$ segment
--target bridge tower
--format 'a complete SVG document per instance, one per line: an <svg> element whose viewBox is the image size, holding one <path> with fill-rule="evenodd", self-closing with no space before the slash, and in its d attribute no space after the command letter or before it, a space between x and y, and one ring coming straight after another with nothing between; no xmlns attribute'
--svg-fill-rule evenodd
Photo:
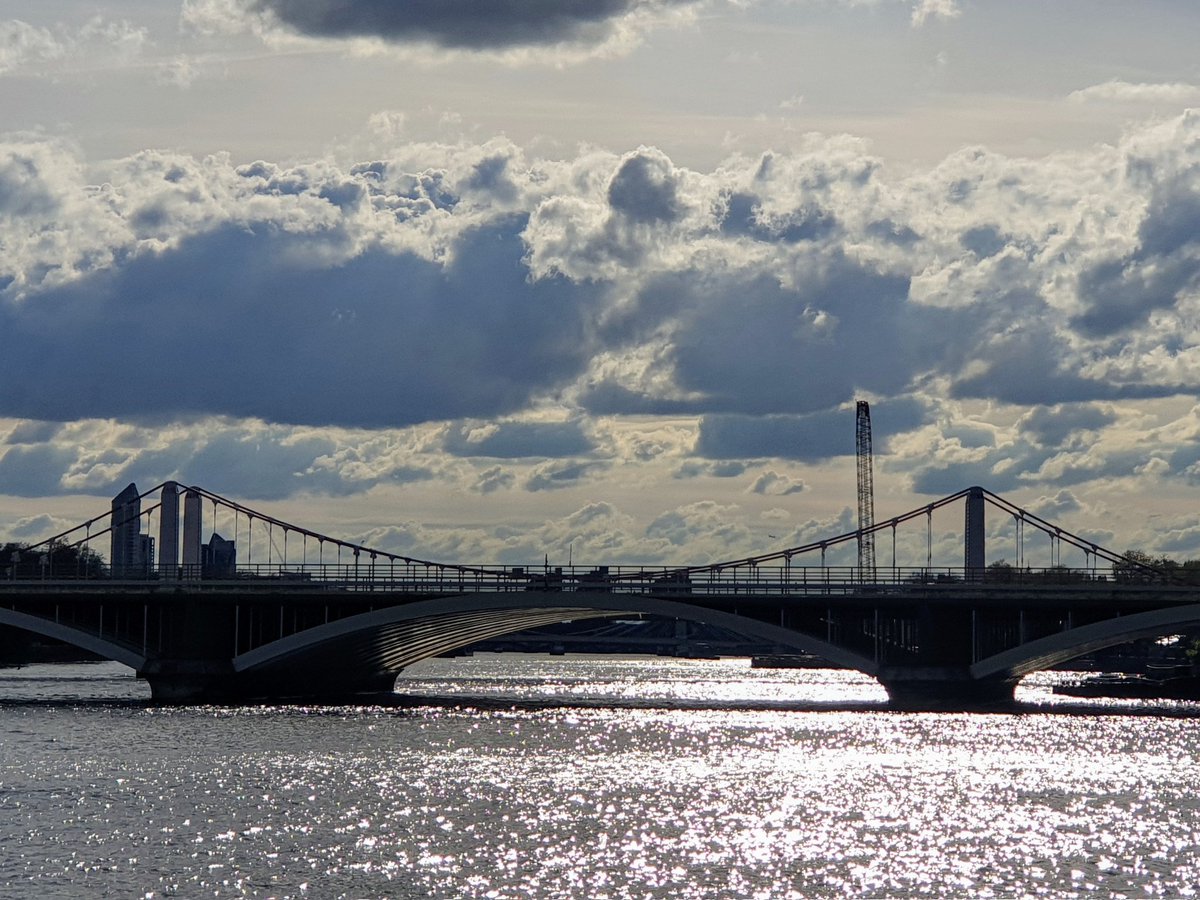
<svg viewBox="0 0 1200 900"><path fill-rule="evenodd" d="M970 581L982 580L986 564L985 527L985 499L983 489L977 485L968 489L966 497L964 532L964 566L966 579Z"/></svg>
<svg viewBox="0 0 1200 900"><path fill-rule="evenodd" d="M202 498L195 490L187 490L184 497L182 564L189 577L200 577L202 558L201 546L202 538Z"/></svg>
<svg viewBox="0 0 1200 900"><path fill-rule="evenodd" d="M856 409L856 441L858 508L858 565L861 578L873 580L875 576L875 553L873 528L874 524L873 481L873 463L871 425L869 405L867 401L859 400Z"/></svg>
<svg viewBox="0 0 1200 900"><path fill-rule="evenodd" d="M164 484L161 492L160 511L160 522L158 550L160 573L165 580L172 580L177 576L179 557L178 529L179 525L179 487L176 482L170 481Z"/></svg>

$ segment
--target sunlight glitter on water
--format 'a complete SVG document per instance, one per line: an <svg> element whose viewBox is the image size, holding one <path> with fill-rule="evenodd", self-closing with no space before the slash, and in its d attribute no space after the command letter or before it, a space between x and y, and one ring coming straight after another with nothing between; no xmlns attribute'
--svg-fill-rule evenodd
<svg viewBox="0 0 1200 900"><path fill-rule="evenodd" d="M379 707L172 707L36 704L0 706L0 804L6 815L5 853L0 862L0 897L53 893L57 887L118 896L519 897L1110 896L1184 896L1200 881L1200 740L1187 717L1029 713L1018 715L899 713L878 709L870 698L877 686L845 672L750 669L742 663L638 660L479 658L437 661L409 675L402 688L462 696L484 693L513 698L615 696L665 701L655 708L477 708L448 704L407 709ZM715 698L808 703L851 697L851 709L672 708L672 704ZM1053 710L1052 675L1022 687Z"/></svg>

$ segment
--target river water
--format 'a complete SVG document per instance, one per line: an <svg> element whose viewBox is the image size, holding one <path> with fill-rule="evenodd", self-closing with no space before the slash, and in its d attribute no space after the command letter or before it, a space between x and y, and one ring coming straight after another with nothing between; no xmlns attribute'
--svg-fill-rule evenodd
<svg viewBox="0 0 1200 900"><path fill-rule="evenodd" d="M1058 674L1033 675L1018 690L1018 715L887 712L881 688L859 675L827 670L753 670L745 662L510 655L427 661L401 675L399 704L351 707L154 707L128 669L109 663L0 670L0 897L343 897L652 898L1192 896L1200 882L1200 703L1065 701L1050 692Z"/></svg>

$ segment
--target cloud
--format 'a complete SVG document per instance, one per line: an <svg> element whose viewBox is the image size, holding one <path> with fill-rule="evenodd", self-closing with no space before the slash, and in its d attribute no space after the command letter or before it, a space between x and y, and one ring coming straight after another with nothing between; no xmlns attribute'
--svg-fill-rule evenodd
<svg viewBox="0 0 1200 900"><path fill-rule="evenodd" d="M1115 79L1071 92L1067 98L1070 102L1081 103L1111 103L1188 105L1200 101L1200 85L1179 82L1171 83L1132 83Z"/></svg>
<svg viewBox="0 0 1200 900"><path fill-rule="evenodd" d="M1028 505L1029 510L1051 521L1060 521L1062 516L1079 511L1082 507L1077 497L1070 490L1060 490L1053 495L1040 497Z"/></svg>
<svg viewBox="0 0 1200 900"><path fill-rule="evenodd" d="M919 0L914 5L911 19L913 27L919 27L934 19L952 19L962 15L957 0Z"/></svg>
<svg viewBox="0 0 1200 900"><path fill-rule="evenodd" d="M702 537L718 537L727 539L729 547L745 543L745 525L741 523L734 507L710 501L699 501L662 514L645 527L648 538L663 540L675 547L695 546Z"/></svg>
<svg viewBox="0 0 1200 900"><path fill-rule="evenodd" d="M512 458L531 457L565 457L585 455L595 449L595 445L585 432L580 421L556 422L509 422L489 423L460 423L448 428L443 443L443 448L452 455L464 457L483 457Z"/></svg>
<svg viewBox="0 0 1200 900"><path fill-rule="evenodd" d="M48 29L34 26L21 20L0 21L0 73L8 73L32 62L41 62L61 58L67 54L67 44Z"/></svg>
<svg viewBox="0 0 1200 900"><path fill-rule="evenodd" d="M805 415L778 415L758 416L736 415L706 415L701 419L694 453L702 458L723 459L776 458L820 462L838 456L856 453L854 434L855 410L838 408ZM930 412L923 403L912 398L897 398L872 407L873 450L877 453L886 453L889 440L902 433L913 430L929 420Z"/></svg>
<svg viewBox="0 0 1200 900"><path fill-rule="evenodd" d="M472 489L482 494L489 494L497 491L511 488L515 483L516 479L514 475L498 466L494 466L482 471Z"/></svg>
<svg viewBox="0 0 1200 900"><path fill-rule="evenodd" d="M180 242L178 246L48 291L25 303L0 305L0 344L12 371L0 384L0 409L6 414L64 420L88 416L131 417L177 413L214 413L296 424L399 426L433 419L501 415L521 409L535 393L580 373L589 355L584 323L594 291L551 280L529 284L521 274L520 221L512 219L465 236L453 263L446 268L403 252L369 251L335 268L312 269L300 260L304 237L227 226ZM138 332L136 374L127 374L132 328ZM54 348L76 346L73 356L60 358ZM113 390L117 382L137 388Z"/></svg>
<svg viewBox="0 0 1200 900"><path fill-rule="evenodd" d="M59 494L62 490L62 476L75 456L69 448L44 444L25 446L12 446L0 458L0 494L22 497L36 497Z"/></svg>
<svg viewBox="0 0 1200 900"><path fill-rule="evenodd" d="M801 480L786 475L782 475L772 470L768 470L759 475L748 489L749 493L772 496L786 496L802 492L807 489L805 483Z"/></svg>
<svg viewBox="0 0 1200 900"><path fill-rule="evenodd" d="M388 45L424 45L444 50L491 54L532 49L574 50L578 53L618 52L634 45L645 30L673 18L688 15L701 0L510 0L480 3L473 0L412 0L401 4L384 0L184 0L183 22L201 33L251 31L269 39L283 33L317 40L376 41Z"/></svg>
<svg viewBox="0 0 1200 900"><path fill-rule="evenodd" d="M35 26L21 20L0 21L0 75L15 72L26 74L40 74L53 72L58 64L84 57L100 61L127 61L140 55L148 39L148 31L123 20L113 21L95 16L78 28L72 29L62 25L51 28Z"/></svg>
<svg viewBox="0 0 1200 900"><path fill-rule="evenodd" d="M608 463L597 461L571 461L548 463L537 467L524 483L525 490L535 492L573 487L607 468Z"/></svg>
<svg viewBox="0 0 1200 900"><path fill-rule="evenodd" d="M687 479L699 477L730 478L738 477L745 473L747 469L746 464L739 460L724 460L713 462L707 462L697 459L691 459L681 465L675 472L673 477L680 479Z"/></svg>
<svg viewBox="0 0 1200 900"><path fill-rule="evenodd" d="M669 159L660 151L643 148L624 159L608 187L608 202L612 209L633 222L646 224L675 222L680 216L677 177Z"/></svg>
<svg viewBox="0 0 1200 900"><path fill-rule="evenodd" d="M381 484L405 484L435 478L435 460L416 451L412 437L332 430L305 430L253 421L203 420L134 426L99 420L84 420L66 424L23 422L8 439L9 448L0 458L0 492L16 496L40 496L69 493L109 496L132 480L144 489L170 479L197 484L224 495L249 500L280 499L298 494L341 496L361 492Z"/></svg>
<svg viewBox="0 0 1200 900"><path fill-rule="evenodd" d="M1078 404L1071 406L1057 405L1052 407L1040 406L1028 411L1019 421L1017 427L1038 446L1062 447L1069 445L1080 432L1095 432L1116 421L1116 416L1111 408L1095 404Z"/></svg>

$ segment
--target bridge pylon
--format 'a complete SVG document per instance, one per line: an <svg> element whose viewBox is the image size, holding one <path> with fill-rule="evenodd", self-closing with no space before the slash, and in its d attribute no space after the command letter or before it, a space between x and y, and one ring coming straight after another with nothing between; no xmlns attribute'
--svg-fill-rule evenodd
<svg viewBox="0 0 1200 900"><path fill-rule="evenodd" d="M983 487L973 486L966 491L965 502L964 543L964 573L967 580L972 581L982 580L985 574L986 561L985 510L985 493Z"/></svg>

